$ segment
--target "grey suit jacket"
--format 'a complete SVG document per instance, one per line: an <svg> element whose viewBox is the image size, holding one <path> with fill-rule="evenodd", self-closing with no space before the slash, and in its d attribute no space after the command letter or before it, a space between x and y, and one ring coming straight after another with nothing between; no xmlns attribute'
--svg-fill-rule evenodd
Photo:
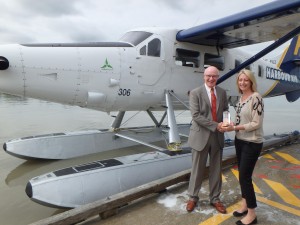
<svg viewBox="0 0 300 225"><path fill-rule="evenodd" d="M228 110L228 102L227 98L226 91L216 85L217 101L217 122L213 121L211 111L211 104L206 90L204 84L200 87L196 88L190 92L190 109L192 116L192 123L189 136L188 143L190 146L192 148L199 151L203 150L207 143L211 132L217 132L218 141L221 148L225 147L224 146L224 134L218 131L217 128L218 122L222 122L223 118L223 112Z"/></svg>

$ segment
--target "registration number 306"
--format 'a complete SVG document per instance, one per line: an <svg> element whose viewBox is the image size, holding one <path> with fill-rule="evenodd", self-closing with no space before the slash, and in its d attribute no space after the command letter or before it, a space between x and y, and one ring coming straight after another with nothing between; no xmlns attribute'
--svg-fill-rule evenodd
<svg viewBox="0 0 300 225"><path fill-rule="evenodd" d="M118 95L121 96L130 96L131 90L132 89L124 89L120 88L118 92Z"/></svg>

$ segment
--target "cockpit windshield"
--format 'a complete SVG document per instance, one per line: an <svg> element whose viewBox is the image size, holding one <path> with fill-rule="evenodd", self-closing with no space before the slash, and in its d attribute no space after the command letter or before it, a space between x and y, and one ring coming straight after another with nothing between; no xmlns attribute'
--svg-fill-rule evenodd
<svg viewBox="0 0 300 225"><path fill-rule="evenodd" d="M131 44L135 46L137 45L152 35L152 33L141 31L131 31L126 33L121 37L120 41L122 42L126 42Z"/></svg>

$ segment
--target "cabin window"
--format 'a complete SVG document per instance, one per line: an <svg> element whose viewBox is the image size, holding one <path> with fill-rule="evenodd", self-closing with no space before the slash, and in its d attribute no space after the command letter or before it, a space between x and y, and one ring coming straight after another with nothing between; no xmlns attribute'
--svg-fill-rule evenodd
<svg viewBox="0 0 300 225"><path fill-rule="evenodd" d="M258 77L263 77L263 67L262 66L258 66Z"/></svg>
<svg viewBox="0 0 300 225"><path fill-rule="evenodd" d="M176 65L184 66L189 67L193 67L198 68L199 66L200 52L183 49L178 49L180 48L176 49L176 54L175 61Z"/></svg>
<svg viewBox="0 0 300 225"><path fill-rule="evenodd" d="M235 60L235 68L237 68L241 63L239 60Z"/></svg>
<svg viewBox="0 0 300 225"><path fill-rule="evenodd" d="M146 55L146 46L143 46L140 50L140 55Z"/></svg>
<svg viewBox="0 0 300 225"><path fill-rule="evenodd" d="M120 40L121 42L125 42L130 43L135 46L139 44L140 43L145 40L152 35L152 33L141 31L130 31L132 32L128 32L125 34L123 36Z"/></svg>
<svg viewBox="0 0 300 225"><path fill-rule="evenodd" d="M207 66L214 66L218 68L220 70L224 70L225 65L225 61L223 56L216 55L208 53L205 53L204 58L204 65Z"/></svg>
<svg viewBox="0 0 300 225"><path fill-rule="evenodd" d="M241 61L237 60L235 60L235 68L236 68L241 65ZM244 68L250 70L250 65L249 65Z"/></svg>
<svg viewBox="0 0 300 225"><path fill-rule="evenodd" d="M148 53L147 55L149 56L160 57L161 47L161 42L160 40L156 38L149 42L148 47Z"/></svg>

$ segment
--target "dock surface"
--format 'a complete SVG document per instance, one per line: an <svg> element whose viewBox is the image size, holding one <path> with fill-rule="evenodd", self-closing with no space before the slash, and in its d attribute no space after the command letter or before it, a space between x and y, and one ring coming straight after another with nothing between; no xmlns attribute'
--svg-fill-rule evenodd
<svg viewBox="0 0 300 225"><path fill-rule="evenodd" d="M168 188L166 192L159 194L154 194L143 199L138 200L125 207L119 209L118 214L106 219L102 219L98 217L80 224L89 225L136 225L140 224L147 225L177 225L181 224L198 225L233 225L238 219L232 216L232 212L237 209L241 199L238 181L238 172L235 164L223 171L223 182L221 200L227 205L228 214L223 215L217 212L209 203L208 194L209 192L207 179L203 184L200 195L200 203L194 212L188 213L185 209L187 199L188 201L187 190L188 183L184 182ZM277 148L260 157L255 169L253 178L258 204L257 210L258 224L282 225L283 224L300 225L300 143Z"/></svg>

